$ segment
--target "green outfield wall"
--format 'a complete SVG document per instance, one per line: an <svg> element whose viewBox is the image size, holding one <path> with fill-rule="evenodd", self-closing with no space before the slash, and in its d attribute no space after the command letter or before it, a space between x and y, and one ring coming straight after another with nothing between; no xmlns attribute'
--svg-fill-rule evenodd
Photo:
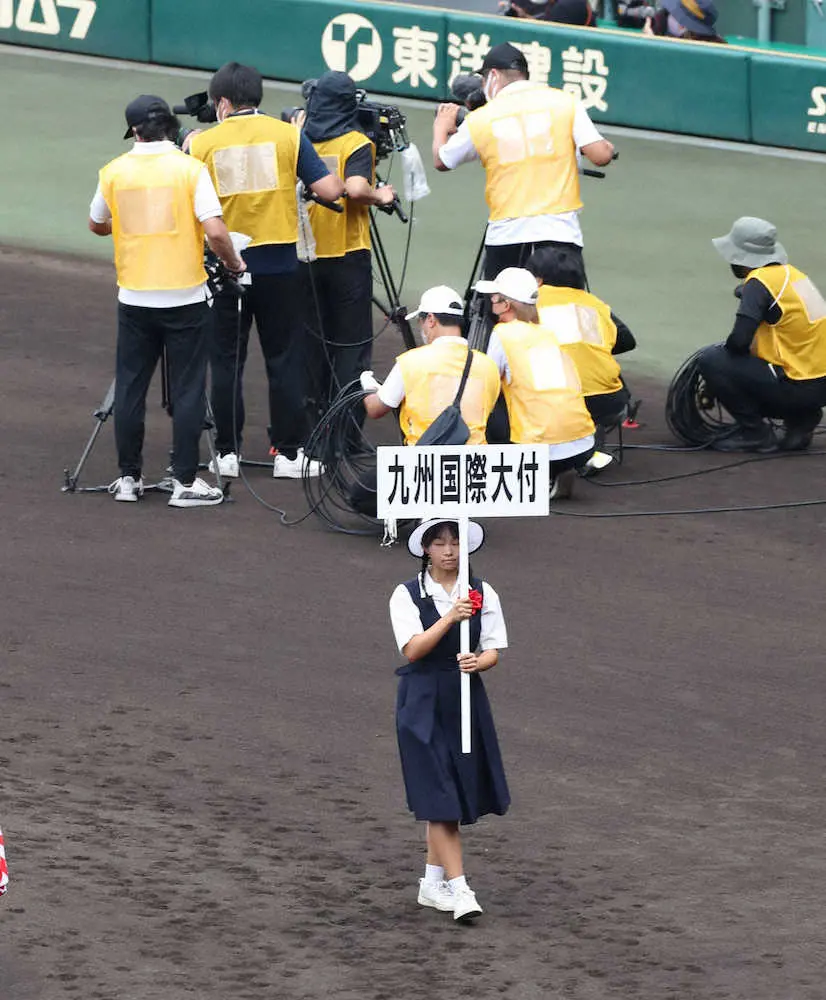
<svg viewBox="0 0 826 1000"><path fill-rule="evenodd" d="M0 0L0 41L209 70L230 59L255 64L266 77L300 82L329 68L346 71L371 92L436 100L445 96L452 76L477 68L489 46L508 40L524 49L533 76L578 95L595 120L608 123L826 152L826 58L768 53L764 50L647 38L628 32L555 26L406 5L329 0Z"/></svg>

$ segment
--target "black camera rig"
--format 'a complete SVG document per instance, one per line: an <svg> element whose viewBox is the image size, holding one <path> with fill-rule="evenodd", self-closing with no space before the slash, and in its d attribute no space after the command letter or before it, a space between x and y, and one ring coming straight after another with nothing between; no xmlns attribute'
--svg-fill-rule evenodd
<svg viewBox="0 0 826 1000"><path fill-rule="evenodd" d="M410 141L407 131L407 118L398 106L368 101L366 91L359 88L356 92L357 108L356 114L358 127L373 143L376 149L376 158L379 162L397 152L401 152L409 147ZM286 122L292 122L299 113L307 108L297 106L282 109L281 119ZM302 84L302 95L306 103L309 101L317 83L316 79L309 79Z"/></svg>

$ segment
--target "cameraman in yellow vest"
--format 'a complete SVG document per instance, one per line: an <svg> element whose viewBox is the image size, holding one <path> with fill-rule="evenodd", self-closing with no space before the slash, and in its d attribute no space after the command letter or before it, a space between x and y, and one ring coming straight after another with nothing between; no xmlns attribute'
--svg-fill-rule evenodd
<svg viewBox="0 0 826 1000"><path fill-rule="evenodd" d="M585 277L577 257L565 249L543 248L535 252L528 261L527 269L536 277L540 286L537 306L540 323L553 331L562 348L574 361L581 383L586 405L598 429L613 427L622 418L631 396L624 384L616 355L633 350L636 346L635 338L628 328L603 301L585 290Z"/></svg>
<svg viewBox="0 0 826 1000"><path fill-rule="evenodd" d="M740 303L732 331L724 344L707 347L698 361L698 368L716 398L737 421L736 432L712 443L713 449L721 451L744 451L803 450L809 446L826 404L826 302L809 277L788 263L787 252L777 240L776 227L760 218L742 217L735 222L729 234L711 241L738 279L745 279L739 291ZM784 433L778 441L766 418L783 420Z"/></svg>
<svg viewBox="0 0 826 1000"><path fill-rule="evenodd" d="M462 334L464 306L459 294L447 286L436 286L423 293L418 308L406 316L407 321L418 319L424 345L399 355L383 385L377 382L370 370L361 374L362 388L371 393L364 398L364 407L369 417L377 419L400 407L399 421L406 445L414 445L438 416L454 401L470 349ZM468 378L460 403L461 414L470 432L467 444L486 444L486 425L499 394L499 375L491 359L481 352L473 351Z"/></svg>
<svg viewBox="0 0 826 1000"><path fill-rule="evenodd" d="M539 289L535 276L525 269L507 267L493 280L484 280L477 283L474 289L491 297L492 309L497 321L490 338L487 352L499 371L510 425L510 441L519 444L548 443L552 485L551 498L567 498L571 496L578 469L583 468L594 452L594 423L586 407L576 366L570 356L563 351L553 331L540 324L537 308Z"/></svg>
<svg viewBox="0 0 826 1000"><path fill-rule="evenodd" d="M372 355L372 271L369 208L392 205L396 194L391 186L375 187L375 146L359 127L356 85L347 73L330 71L318 78L309 96L302 131L332 173L344 179L345 195L341 214L310 202L309 218L315 245L315 262L300 265L308 303L308 320L316 335L307 341L317 403L323 412L341 388L357 378L362 371L369 368Z"/></svg>
<svg viewBox="0 0 826 1000"><path fill-rule="evenodd" d="M570 94L530 80L526 58L518 48L506 42L489 49L481 68L487 104L469 113L457 130L456 119L459 108L456 104L441 104L433 126L433 163L439 171L452 170L469 161L480 160L486 172L486 198L490 211L485 240L484 277L490 279L507 267L524 267L532 251L541 246L566 246L581 257L583 238L578 216L582 205L579 184L577 150L595 165L606 166L613 158L614 146L600 135L582 104Z"/></svg>
<svg viewBox="0 0 826 1000"><path fill-rule="evenodd" d="M168 371L174 447L172 461L174 488L168 504L176 508L220 504L224 494L197 477L200 438L204 429L208 339L211 324L204 265L204 236L230 272L242 272L246 266L236 253L221 214L221 204L205 167L178 150L172 142L180 124L162 98L142 94L126 107L127 130L124 139L135 138L134 148L103 167L90 209L89 229L98 236L113 236L118 287L118 325L114 408L115 435L121 475L109 488L116 501L135 502L143 495L142 460L146 396L155 369L164 352Z"/></svg>
<svg viewBox="0 0 826 1000"><path fill-rule="evenodd" d="M259 112L263 94L262 77L255 68L234 63L226 63L213 76L208 90L216 110L219 125L189 138L189 153L205 163L215 184L229 229L252 237L250 246L242 253L252 280L243 301L239 324L236 297L229 292L216 297L211 351L212 397L220 471L223 476L237 477L245 416L242 383L251 325L255 321L268 377L271 452L274 456L273 476L296 478L321 472L318 463L305 456L302 447L309 430L305 405L305 376L301 341L304 331L297 271L298 210L295 191L299 177L317 196L334 202L345 190L340 178L330 174L309 141L293 126Z"/></svg>

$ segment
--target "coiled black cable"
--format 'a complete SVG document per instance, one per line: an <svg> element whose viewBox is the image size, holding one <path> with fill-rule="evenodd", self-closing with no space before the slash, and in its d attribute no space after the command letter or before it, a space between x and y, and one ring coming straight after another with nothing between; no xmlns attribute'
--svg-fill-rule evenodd
<svg viewBox="0 0 826 1000"><path fill-rule="evenodd" d="M709 446L713 441L730 434L736 429L736 423L722 407L708 386L699 369L699 358L707 348L702 348L690 356L678 370L669 387L665 408L665 417L669 428L676 437L690 446L701 448Z"/></svg>
<svg viewBox="0 0 826 1000"><path fill-rule="evenodd" d="M368 511L376 508L376 445L368 439L363 429L363 399L367 394L356 380L342 388L327 411L315 426L306 445L306 454L322 464L323 470L319 476L303 475L302 485L311 512L320 518L330 529L350 535L374 535L382 533L383 523Z"/></svg>

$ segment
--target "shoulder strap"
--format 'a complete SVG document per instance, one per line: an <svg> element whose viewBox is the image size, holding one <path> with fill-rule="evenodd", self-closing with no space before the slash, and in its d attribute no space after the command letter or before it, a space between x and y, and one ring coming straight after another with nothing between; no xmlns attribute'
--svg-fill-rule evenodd
<svg viewBox="0 0 826 1000"><path fill-rule="evenodd" d="M452 406L459 407L464 392L471 367L473 358L473 349L468 345L467 357L460 382Z"/></svg>

